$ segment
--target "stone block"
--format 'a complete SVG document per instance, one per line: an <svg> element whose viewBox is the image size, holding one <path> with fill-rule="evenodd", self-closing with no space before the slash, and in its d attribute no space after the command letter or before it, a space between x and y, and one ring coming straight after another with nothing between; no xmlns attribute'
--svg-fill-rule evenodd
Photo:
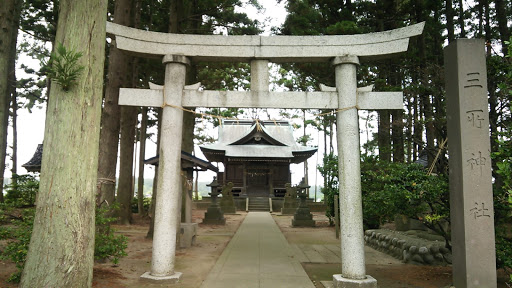
<svg viewBox="0 0 512 288"><path fill-rule="evenodd" d="M220 218L222 219L216 218L207 218L205 217L202 222L203 224L218 225L225 225L226 220L224 219L226 218Z"/></svg>
<svg viewBox="0 0 512 288"><path fill-rule="evenodd" d="M195 244L196 237L197 233L197 228L198 224L196 223L181 223L180 226L180 248L186 248L190 247Z"/></svg>
<svg viewBox="0 0 512 288"><path fill-rule="evenodd" d="M220 200L220 206L223 213L234 214L236 213L236 207L235 202L233 196L229 195L221 197Z"/></svg>
<svg viewBox="0 0 512 288"><path fill-rule="evenodd" d="M374 278L368 275L366 275L366 279L351 279L343 277L341 274L336 274L334 275L333 276L333 287L336 288L377 288L377 280Z"/></svg>
<svg viewBox="0 0 512 288"><path fill-rule="evenodd" d="M295 227L315 227L316 225L315 220L309 220L305 219L303 220L292 219L292 226Z"/></svg>
<svg viewBox="0 0 512 288"><path fill-rule="evenodd" d="M225 219L222 211L219 206L218 206L213 205L208 208L207 212L205 212L205 216L202 223L205 224L221 225L225 225L226 220Z"/></svg>
<svg viewBox="0 0 512 288"><path fill-rule="evenodd" d="M296 211L296 207L294 208L287 208L283 207L282 209L281 207L281 214L284 215L294 215L295 211Z"/></svg>
<svg viewBox="0 0 512 288"><path fill-rule="evenodd" d="M151 272L147 272L142 275L141 274L140 280L150 282L148 283L163 284L171 284L178 283L180 278L181 278L182 274L181 272L175 272L174 274L166 276L154 276L149 273Z"/></svg>

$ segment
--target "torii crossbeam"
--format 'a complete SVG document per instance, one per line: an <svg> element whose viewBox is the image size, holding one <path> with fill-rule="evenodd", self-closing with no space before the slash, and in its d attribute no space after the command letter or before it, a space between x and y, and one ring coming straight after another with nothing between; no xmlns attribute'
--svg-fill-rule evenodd
<svg viewBox="0 0 512 288"><path fill-rule="evenodd" d="M151 270L141 277L150 279L177 281L182 274L174 270L178 206L180 194L180 182L179 171L181 147L183 107L297 108L304 109L337 109L337 140L339 160L340 197L340 212L342 269L341 274L333 275L335 287L377 287L377 281L366 273L365 268L360 170L360 151L358 117L358 109L403 109L402 92L372 92L370 87L357 88L356 70L360 61L386 57L407 51L410 36L421 35L425 23L383 32L357 35L329 36L234 36L167 34L134 29L107 22L107 33L114 36L117 48L140 56L163 57L163 62L166 66L164 86L151 89L120 89L119 105L163 107L159 169ZM336 87L323 87L321 92L269 92L269 78L268 65L270 61L275 63L288 62L331 62L335 67ZM233 62L242 61L251 63L251 91L198 91L197 86L185 86L186 67L191 61L222 61Z"/></svg>

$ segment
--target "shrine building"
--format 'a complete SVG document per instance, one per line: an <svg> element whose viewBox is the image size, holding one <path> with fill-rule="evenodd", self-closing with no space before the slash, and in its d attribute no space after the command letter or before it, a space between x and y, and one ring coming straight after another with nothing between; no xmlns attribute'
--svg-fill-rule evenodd
<svg viewBox="0 0 512 288"><path fill-rule="evenodd" d="M226 185L229 181L233 183L233 195L240 197L283 197L286 191L285 184L291 182L290 164L297 164L302 163L317 152L317 147L300 146L293 137L293 129L288 121L223 120L218 129L218 141L213 144L200 147L206 158L212 162L221 162L224 166L224 172L218 172L218 180L220 185Z"/></svg>

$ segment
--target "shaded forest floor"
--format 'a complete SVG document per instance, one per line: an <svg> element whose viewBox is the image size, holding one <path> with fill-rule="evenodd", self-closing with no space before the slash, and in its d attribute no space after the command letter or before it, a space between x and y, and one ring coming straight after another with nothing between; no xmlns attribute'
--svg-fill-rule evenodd
<svg viewBox="0 0 512 288"><path fill-rule="evenodd" d="M96 263L94 267L93 287L143 287L147 288L160 287L169 287L168 285L147 283L140 280L140 276L145 272L150 270L152 240L146 238L149 223L149 219L142 219L135 215L133 224L129 226L116 226L118 232L128 237L127 256L121 259L117 266L110 263ZM193 247L185 249L178 249L176 257L176 271L184 273L179 283L172 287L189 288L195 288L199 287L234 234L245 217L246 212L240 212L236 215L225 215L227 221L225 226L199 224L196 243ZM366 246L366 255L367 273L377 279L380 287L400 288L421 287L445 287L451 284L452 271L451 267L431 266L422 266L402 263L398 260ZM295 228L291 227L292 216L280 216L274 213L274 219L290 244L299 247L318 247L318 245L339 245L339 240L335 238L334 227L328 227L327 218L320 213L314 213L317 221L317 227L311 228ZM320 282L332 280L332 274L339 274L341 270L340 263L301 263L315 285L320 288L324 286ZM17 285L5 282L10 274L16 271L15 264L7 260L0 260L0 287L17 287ZM204 210L193 210L193 221L197 223L201 222L204 215ZM506 275L499 271L499 287L507 288L505 283Z"/></svg>

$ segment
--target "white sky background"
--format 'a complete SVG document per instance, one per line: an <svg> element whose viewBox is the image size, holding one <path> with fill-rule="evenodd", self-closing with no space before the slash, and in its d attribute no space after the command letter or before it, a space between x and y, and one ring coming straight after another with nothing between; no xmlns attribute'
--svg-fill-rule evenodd
<svg viewBox="0 0 512 288"><path fill-rule="evenodd" d="M32 113L29 113L27 109L20 109L18 112L18 174L24 174L28 172L20 166L29 161L36 149L38 144L43 142L44 135L45 107L32 109ZM278 27L284 22L286 15L286 11L284 7L284 3L277 5L275 0L259 0L260 4L265 8L261 13L256 13L256 9L249 7L244 8L248 15L252 18L257 19L266 25L264 35L269 35L271 27ZM311 134L313 140L307 145L312 146L318 146L319 150L315 155L310 158L308 162L310 174L309 179L309 183L312 187L316 183L322 186L323 180L317 171L316 166L322 162L323 148L323 134L313 129L309 129L306 133ZM292 164L292 184L296 185L303 176L303 164ZM19 67L21 63L31 66L37 70L39 64L27 56L20 55L17 65ZM156 145L151 141L146 141L146 159L155 156L156 152ZM211 181L215 174L212 172L201 172L199 175L199 181ZM154 174L154 168L149 165L145 165L145 178L152 178ZM7 168L5 171L5 178L11 177L11 168L12 162L7 158ZM294 135L297 138L303 135L303 128L295 130ZM12 130L10 126L8 137L8 145L12 145ZM366 142L366 131L362 131L361 138L361 143ZM205 159L197 146L195 152L198 157ZM23 77L23 70L18 70L18 79ZM217 130L210 131L212 136L217 137ZM363 130L366 124L361 121L360 126ZM275 115L279 119L277 110L270 115ZM302 121L300 118L296 120L300 125ZM314 116L309 114L308 119L312 119ZM8 154L12 153L10 148L8 148ZM266 119L266 116L262 116L261 119ZM138 151L136 155L138 159Z"/></svg>

